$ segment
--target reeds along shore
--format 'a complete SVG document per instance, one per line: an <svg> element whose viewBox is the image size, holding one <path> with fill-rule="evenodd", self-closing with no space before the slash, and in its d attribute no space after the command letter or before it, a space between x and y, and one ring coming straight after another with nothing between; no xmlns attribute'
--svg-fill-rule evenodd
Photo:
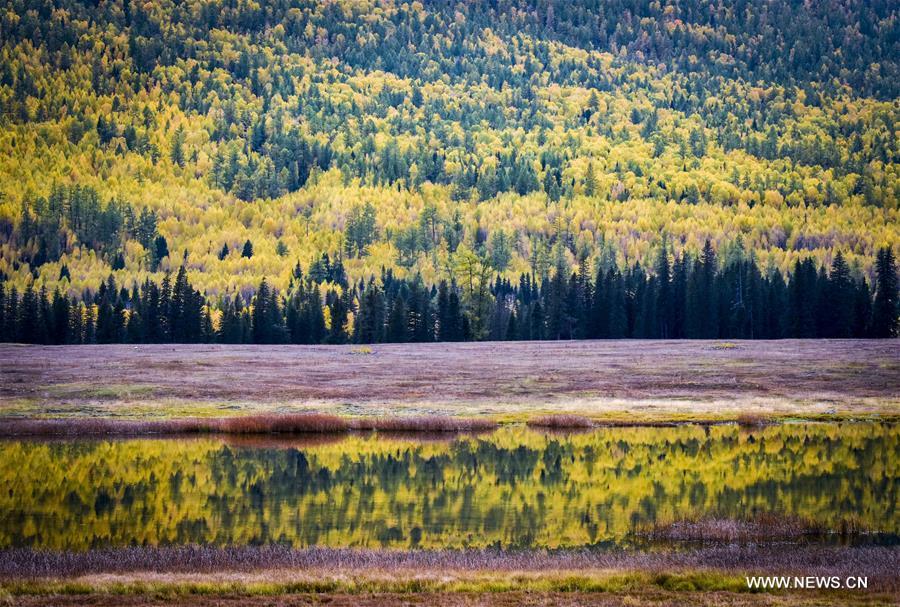
<svg viewBox="0 0 900 607"><path fill-rule="evenodd" d="M584 549L551 551L543 550L382 550L316 547L299 549L276 545L236 547L188 546L95 549L84 552L57 552L21 548L0 550L0 579L53 577L62 578L93 574L152 571L159 573L198 573L214 571L256 571L280 569L417 572L423 573L439 571L549 572L613 570L658 573L699 570L817 575L857 575L863 572L878 583L882 590L896 590L900 584L895 572L900 568L900 551L896 547L878 546L859 547L760 545L717 545L690 550L644 552L619 550L603 551Z"/></svg>
<svg viewBox="0 0 900 607"><path fill-rule="evenodd" d="M110 435L127 436L191 434L243 434L336 433L356 431L413 432L472 432L493 430L499 425L492 419L462 418L447 416L424 416L351 418L319 413L253 415L227 418L189 418L154 420L90 419L9 419L0 421L0 437L77 437Z"/></svg>
<svg viewBox="0 0 900 607"><path fill-rule="evenodd" d="M200 417L160 419L68 418L0 418L0 438L35 437L55 438L113 436L131 437L135 436L209 434L236 435L323 434L375 431L389 433L435 433L485 432L497 429L501 422L487 417L457 417L449 415L425 415L370 417L347 417L331 414L310 412L294 414L261 414L220 418L204 418ZM777 418L769 418L761 414L744 414L732 420L728 418L701 418L681 421L608 419L598 420L575 414L536 415L523 421L526 425L537 430L550 431L585 431L605 427L670 427L682 424L713 425L725 423L737 423L740 427L755 428L777 423Z"/></svg>

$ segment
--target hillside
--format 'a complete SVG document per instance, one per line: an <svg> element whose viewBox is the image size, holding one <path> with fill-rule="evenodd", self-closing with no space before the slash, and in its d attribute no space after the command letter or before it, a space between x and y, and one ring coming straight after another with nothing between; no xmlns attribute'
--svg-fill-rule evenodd
<svg viewBox="0 0 900 607"><path fill-rule="evenodd" d="M698 0L671 5L634 0L568 3L520 0L461 4L442 2L183 2L6 2L0 16L0 147L6 151L0 161L1 272L21 285L30 274L54 288L65 263L72 293L94 287L115 267L121 283L186 264L192 281L208 296L255 286L266 275L283 289L297 260L306 266L323 252L344 257L349 274L359 279L386 267L420 272L428 283L442 277L457 248L486 251L498 272L547 272L558 242L572 268L612 247L620 264L651 259L663 230L673 239L675 251L699 251L708 237L721 249L740 235L764 268L770 262L783 271L806 254L827 265L836 250L869 273L877 246L897 243L899 183L896 169L900 32L896 3L888 2L737 2L727 6ZM154 261L156 234L165 237L168 256ZM238 253L249 238L255 252L249 260Z"/></svg>

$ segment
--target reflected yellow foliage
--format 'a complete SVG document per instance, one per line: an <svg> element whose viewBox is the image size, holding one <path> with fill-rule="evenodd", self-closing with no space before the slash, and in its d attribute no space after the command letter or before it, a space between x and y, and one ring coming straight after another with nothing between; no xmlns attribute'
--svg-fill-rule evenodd
<svg viewBox="0 0 900 607"><path fill-rule="evenodd" d="M765 512L792 514L829 525L851 517L867 528L892 533L900 531L897 509L900 472L900 435L894 425L869 423L792 424L747 430L733 426L605 429L574 435L543 434L517 426L505 427L491 435L461 437L437 441L370 434L312 440L284 439L277 443L241 444L220 439L47 442L10 441L0 445L0 473L5 489L0 494L0 545L82 550L103 545L153 545L178 543L249 544L277 542L293 545L449 548L493 546L570 547L606 542L626 543L635 527L690 516L710 515L739 518Z"/></svg>

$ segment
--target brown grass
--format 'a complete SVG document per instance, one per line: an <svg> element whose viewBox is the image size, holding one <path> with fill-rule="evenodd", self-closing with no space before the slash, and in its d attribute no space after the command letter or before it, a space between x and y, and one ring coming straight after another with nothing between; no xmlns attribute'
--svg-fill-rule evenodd
<svg viewBox="0 0 900 607"><path fill-rule="evenodd" d="M447 416L410 416L404 417L352 418L320 413L302 413L298 414L266 414L219 418L196 418L149 420L129 420L96 418L54 419L0 419L0 437L67 437L201 434L208 433L236 435L292 434L313 433L337 433L353 431L415 432L432 433L481 431L495 429L498 422L484 418L463 418Z"/></svg>
<svg viewBox="0 0 900 607"><path fill-rule="evenodd" d="M585 429L595 427L594 423L590 418L583 416L571 414L554 414L527 419L527 424L533 427L555 429Z"/></svg>
<svg viewBox="0 0 900 607"><path fill-rule="evenodd" d="M210 420L209 431L228 434L263 434L286 433L327 433L344 432L351 429L350 420L335 415L312 413L277 415L269 414L243 416Z"/></svg>
<svg viewBox="0 0 900 607"><path fill-rule="evenodd" d="M771 421L766 417L758 413L745 412L738 415L736 419L737 425L748 428L758 428L767 425Z"/></svg>
<svg viewBox="0 0 900 607"><path fill-rule="evenodd" d="M484 431L496 429L498 425L496 421L486 418L458 418L447 416L430 415L432 416L400 416L369 418L355 418L350 421L351 428L358 430L373 430L387 432L437 432Z"/></svg>
<svg viewBox="0 0 900 607"><path fill-rule="evenodd" d="M716 591L691 591L665 590L654 587L645 590L625 592L524 591L480 592L382 592L368 594L329 592L326 597L317 592L254 596L237 595L233 592L215 594L197 592L174 596L161 590L138 595L110 594L104 590L67 595L19 595L15 597L15 607L206 607L318 607L326 603L329 607L588 607L819 607L867 607L896 604L890 596L873 597L868 593L833 592L829 593L811 591L804 594L794 593L783 595L771 593L752 594Z"/></svg>
<svg viewBox="0 0 900 607"><path fill-rule="evenodd" d="M637 535L660 541L674 542L760 542L797 539L807 536L821 536L834 533L846 537L853 537L871 532L856 519L848 518L829 525L801 517L776 513L761 513L745 519L738 519L707 517L684 519L666 523L659 523L647 529L637 531Z"/></svg>
<svg viewBox="0 0 900 607"><path fill-rule="evenodd" d="M96 549L85 552L60 552L19 548L0 550L0 579L45 578L70 578L84 575L140 572L167 573L201 573L288 570L313 570L349 573L370 571L401 572L483 571L498 572L546 572L604 570L637 571L662 574L686 570L748 571L808 575L865 575L890 578L895 587L900 587L900 580L894 577L900 567L900 546L838 546L777 544L761 546L712 546L686 550L648 551L577 549L571 550L388 550L320 547L297 549L279 545L219 547L190 545L161 547L137 547Z"/></svg>

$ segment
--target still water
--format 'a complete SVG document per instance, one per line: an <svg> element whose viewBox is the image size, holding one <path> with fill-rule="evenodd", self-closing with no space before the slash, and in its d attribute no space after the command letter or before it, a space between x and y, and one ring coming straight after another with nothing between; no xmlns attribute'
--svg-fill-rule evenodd
<svg viewBox="0 0 900 607"><path fill-rule="evenodd" d="M0 442L0 548L22 546L82 550L90 547L192 543L220 545L282 543L299 547L312 545L405 548L485 547L563 547L627 543L634 528L687 516L709 515L740 517L755 512L782 512L825 522L849 518L888 534L900 533L900 433L897 426L871 423L792 424L749 430L734 426L606 429L577 434L540 433L521 427L505 427L491 434L436 439L372 434L273 440L214 438Z"/></svg>

